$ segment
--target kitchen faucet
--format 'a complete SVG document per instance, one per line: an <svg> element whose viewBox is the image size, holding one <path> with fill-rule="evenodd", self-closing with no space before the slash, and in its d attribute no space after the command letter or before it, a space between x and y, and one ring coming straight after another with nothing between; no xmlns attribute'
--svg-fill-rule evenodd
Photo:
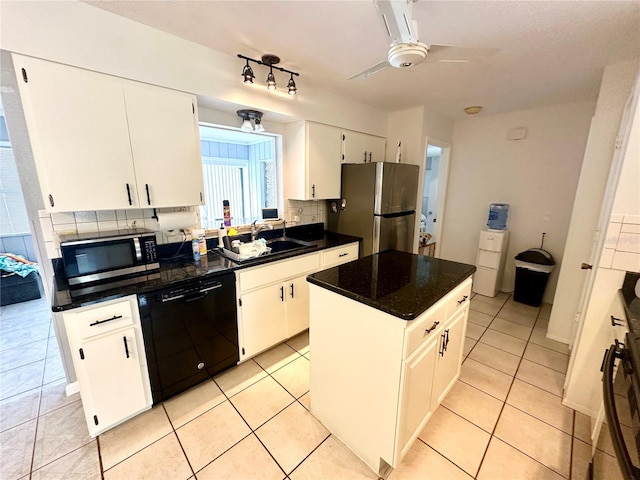
<svg viewBox="0 0 640 480"><path fill-rule="evenodd" d="M258 226L256 224L257 220L255 220L251 225L251 241L255 241L258 237L260 231L267 229L272 230L273 226L264 223Z"/></svg>

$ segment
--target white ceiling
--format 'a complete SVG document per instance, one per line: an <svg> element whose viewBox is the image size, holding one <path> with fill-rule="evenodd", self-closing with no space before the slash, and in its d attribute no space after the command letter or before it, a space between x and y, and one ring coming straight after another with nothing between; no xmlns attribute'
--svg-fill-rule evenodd
<svg viewBox="0 0 640 480"><path fill-rule="evenodd" d="M640 57L640 1L588 1L576 0L554 1L417 1L413 6L413 17L418 23L421 42L473 48L498 48L494 55L468 63L424 63L408 69L389 68L368 78L348 80L352 76L385 59L389 46L385 31L371 0L203 1L151 1L85 0L89 4L233 56L239 53L258 59L265 53L274 53L281 58L280 66L301 73L297 81L300 96L305 94L305 85L312 84L376 107L391 111L422 105L453 119L464 117L463 108L472 105L484 106L482 115L596 98L604 66ZM262 82L267 70L255 65L256 81ZM277 77L281 88L288 78L281 72ZM244 62L238 58L238 81Z"/></svg>

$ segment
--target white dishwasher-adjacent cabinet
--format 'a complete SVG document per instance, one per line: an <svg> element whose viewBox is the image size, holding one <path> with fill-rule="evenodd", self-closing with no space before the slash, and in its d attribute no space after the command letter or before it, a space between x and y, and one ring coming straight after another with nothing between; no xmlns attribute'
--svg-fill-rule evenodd
<svg viewBox="0 0 640 480"><path fill-rule="evenodd" d="M500 290L501 283L505 265L509 238L509 231L505 230L504 231L482 230L480 234L476 263L477 270L474 275L473 286L473 291L481 295L491 297L495 297Z"/></svg>
<svg viewBox="0 0 640 480"><path fill-rule="evenodd" d="M78 380L83 407L90 435L94 437L151 407L152 401L149 378L142 336L136 295L130 296L64 311L62 315L70 344L74 368Z"/></svg>

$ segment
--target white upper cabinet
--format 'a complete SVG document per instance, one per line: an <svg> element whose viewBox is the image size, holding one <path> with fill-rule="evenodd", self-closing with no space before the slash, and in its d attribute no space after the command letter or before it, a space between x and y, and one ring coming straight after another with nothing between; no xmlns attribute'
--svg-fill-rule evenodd
<svg viewBox="0 0 640 480"><path fill-rule="evenodd" d="M135 176L132 160L123 91L118 79L88 71L23 57L14 57L25 118L45 205L48 211L98 210L107 206L116 209L138 207L135 191ZM127 193L128 184L132 198L131 205Z"/></svg>
<svg viewBox="0 0 640 480"><path fill-rule="evenodd" d="M386 142L385 138L352 131L343 130L343 163L358 163L383 162L385 157Z"/></svg>
<svg viewBox="0 0 640 480"><path fill-rule="evenodd" d="M139 83L127 82L124 89L127 114L139 198L142 206L162 207L203 204L203 181L196 99L193 95Z"/></svg>
<svg viewBox="0 0 640 480"><path fill-rule="evenodd" d="M48 212L178 206L201 204L203 187L197 114L194 95L121 79L107 75L32 58L13 55L14 63L28 132L45 206ZM147 201L146 185L151 203Z"/></svg>
<svg viewBox="0 0 640 480"><path fill-rule="evenodd" d="M287 149L285 161L285 180L286 188L285 194L289 199L308 200L314 200L339 198L340 194L341 162L341 146L342 130L336 127L306 121L291 124L287 126Z"/></svg>

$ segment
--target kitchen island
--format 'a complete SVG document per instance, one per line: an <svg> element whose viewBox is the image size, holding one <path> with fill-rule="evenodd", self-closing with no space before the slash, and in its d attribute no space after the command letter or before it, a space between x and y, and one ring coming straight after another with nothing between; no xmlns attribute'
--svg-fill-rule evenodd
<svg viewBox="0 0 640 480"><path fill-rule="evenodd" d="M397 251L387 251L307 276L310 299L310 346L312 353L310 376L311 411L328 429L380 476L385 478L402 460L436 408L459 376L474 266Z"/></svg>

